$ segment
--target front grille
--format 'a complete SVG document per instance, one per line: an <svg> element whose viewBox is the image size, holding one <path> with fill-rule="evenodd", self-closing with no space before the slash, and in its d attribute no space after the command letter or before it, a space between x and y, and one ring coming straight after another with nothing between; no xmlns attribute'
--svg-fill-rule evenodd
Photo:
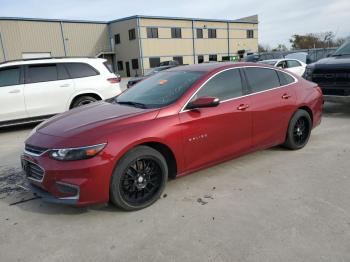
<svg viewBox="0 0 350 262"><path fill-rule="evenodd" d="M21 160L23 161L22 163L23 169L27 178L35 180L40 182L43 180L44 174L44 170L39 166L31 162L25 160Z"/></svg>
<svg viewBox="0 0 350 262"><path fill-rule="evenodd" d="M47 151L47 148L44 148L40 147L27 144L25 146L25 151L31 154L38 155L40 155L46 151Z"/></svg>

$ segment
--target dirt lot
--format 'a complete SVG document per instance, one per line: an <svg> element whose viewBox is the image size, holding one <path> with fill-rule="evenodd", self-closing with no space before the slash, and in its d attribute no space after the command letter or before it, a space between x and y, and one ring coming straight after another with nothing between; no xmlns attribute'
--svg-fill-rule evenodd
<svg viewBox="0 0 350 262"><path fill-rule="evenodd" d="M24 183L20 171L19 157L23 146L23 142L33 126L3 130L0 134L0 261L188 261L318 261L350 261L350 105L326 104L322 125L314 130L309 144L303 150L291 152L279 147L254 153L168 183L165 193L157 203L146 209L136 212L122 212L112 206L100 206L81 209L44 203L39 199L31 199L32 195L21 188Z"/></svg>

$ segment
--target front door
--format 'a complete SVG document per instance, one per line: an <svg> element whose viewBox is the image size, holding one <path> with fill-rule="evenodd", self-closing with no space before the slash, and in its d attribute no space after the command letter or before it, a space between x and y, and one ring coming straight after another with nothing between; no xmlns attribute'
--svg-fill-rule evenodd
<svg viewBox="0 0 350 262"><path fill-rule="evenodd" d="M126 71L127 77L130 77L130 63L129 62L125 62L126 67Z"/></svg>
<svg viewBox="0 0 350 262"><path fill-rule="evenodd" d="M251 145L251 113L249 109L249 97L242 97L243 91L241 77L239 69L229 69L218 74L209 80L194 96L191 101L197 98L205 96L216 97L220 99L220 104L216 107L205 108L190 110L185 109L179 115L181 123L183 127L183 136L184 158L187 171L193 170L202 167L207 164L240 154L249 149Z"/></svg>
<svg viewBox="0 0 350 262"><path fill-rule="evenodd" d="M24 99L23 90L24 86L21 79L21 66L12 66L8 67L0 68L0 103L1 107L0 114L0 122L4 121L8 121L17 119L26 118L27 116Z"/></svg>

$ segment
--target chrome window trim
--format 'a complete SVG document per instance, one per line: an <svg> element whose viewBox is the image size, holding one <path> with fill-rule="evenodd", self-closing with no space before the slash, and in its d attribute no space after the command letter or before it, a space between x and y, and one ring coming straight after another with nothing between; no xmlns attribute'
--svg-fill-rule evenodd
<svg viewBox="0 0 350 262"><path fill-rule="evenodd" d="M28 151L25 149L24 148L24 153L31 156L37 156L35 157L41 156L47 152L50 150L48 149L46 150L40 154L36 154Z"/></svg>
<svg viewBox="0 0 350 262"><path fill-rule="evenodd" d="M182 108L181 109L179 113L187 112L193 110L185 109L188 104L204 85L214 77L223 72L230 70L238 69L251 68L261 68L279 71L286 74L290 76L294 79L294 82L286 85L284 85L266 90L253 93L233 98L220 101L220 104L223 103L254 95L262 93L267 92L281 88L282 88L295 84L299 82L297 78L291 74L285 71L283 71L277 68L266 67L262 66L257 66L253 65L255 66L243 66L237 67L227 68L216 73L206 80L192 95L186 102Z"/></svg>

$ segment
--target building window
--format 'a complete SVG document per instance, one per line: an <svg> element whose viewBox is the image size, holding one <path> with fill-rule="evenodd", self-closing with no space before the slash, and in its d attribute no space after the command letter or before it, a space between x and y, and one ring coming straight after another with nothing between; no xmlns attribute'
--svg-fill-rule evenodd
<svg viewBox="0 0 350 262"><path fill-rule="evenodd" d="M136 30L135 29L131 29L127 32L129 32L129 40L132 40L136 39Z"/></svg>
<svg viewBox="0 0 350 262"><path fill-rule="evenodd" d="M208 38L216 38L217 37L216 33L216 29L208 29Z"/></svg>
<svg viewBox="0 0 350 262"><path fill-rule="evenodd" d="M247 30L247 38L254 38L254 31L252 30Z"/></svg>
<svg viewBox="0 0 350 262"><path fill-rule="evenodd" d="M114 35L115 44L120 44L120 34L115 34L117 35Z"/></svg>
<svg viewBox="0 0 350 262"><path fill-rule="evenodd" d="M203 55L199 55L198 58L198 62L199 64L204 62L204 56Z"/></svg>
<svg viewBox="0 0 350 262"><path fill-rule="evenodd" d="M158 57L152 57L154 58L149 58L149 60L150 68L159 67L160 65L160 58Z"/></svg>
<svg viewBox="0 0 350 262"><path fill-rule="evenodd" d="M132 69L136 69L134 70L139 69L138 59L132 59L131 63L132 61Z"/></svg>
<svg viewBox="0 0 350 262"><path fill-rule="evenodd" d="M117 64L118 71L123 71L123 61L118 61Z"/></svg>
<svg viewBox="0 0 350 262"><path fill-rule="evenodd" d="M203 29L198 29L196 30L197 32L197 38L203 38Z"/></svg>
<svg viewBox="0 0 350 262"><path fill-rule="evenodd" d="M181 38L182 36L181 32L181 28L171 28L171 37L174 38Z"/></svg>
<svg viewBox="0 0 350 262"><path fill-rule="evenodd" d="M217 61L217 55L215 54L216 55L212 54L210 55L209 56L209 61Z"/></svg>
<svg viewBox="0 0 350 262"><path fill-rule="evenodd" d="M158 28L147 28L147 37L150 38L158 38Z"/></svg>
<svg viewBox="0 0 350 262"><path fill-rule="evenodd" d="M181 56L175 56L177 57L173 57L173 60L178 62L180 64L178 65L183 65L183 57Z"/></svg>

